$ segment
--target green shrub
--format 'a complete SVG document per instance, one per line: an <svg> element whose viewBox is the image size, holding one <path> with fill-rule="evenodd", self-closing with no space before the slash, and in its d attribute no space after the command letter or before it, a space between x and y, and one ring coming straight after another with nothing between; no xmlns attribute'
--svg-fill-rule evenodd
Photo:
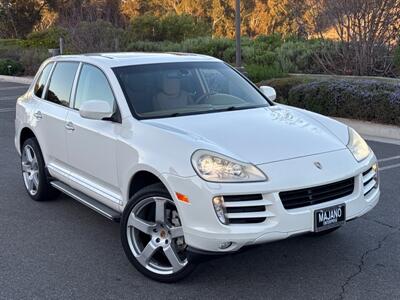
<svg viewBox="0 0 400 300"><path fill-rule="evenodd" d="M7 47L11 47L20 45L21 40L17 39L0 39L0 48Z"/></svg>
<svg viewBox="0 0 400 300"><path fill-rule="evenodd" d="M180 51L180 47L179 44L170 42L160 42L140 41L136 41L138 42L133 42L128 45L127 47L127 51L151 52L171 52Z"/></svg>
<svg viewBox="0 0 400 300"><path fill-rule="evenodd" d="M118 50L116 46L118 42L116 41L121 41L122 39L123 30L119 28L115 27L110 23L102 20L100 20L93 22L81 22L70 35L66 42L67 51L74 52L82 53L95 52L109 52Z"/></svg>
<svg viewBox="0 0 400 300"><path fill-rule="evenodd" d="M200 18L185 14L180 15L174 14L168 14L165 16L160 17L148 14L137 16L132 19L125 34L125 39L128 44L138 41L154 41L152 42L165 41L180 42L187 39L206 36L211 36L211 25Z"/></svg>
<svg viewBox="0 0 400 300"><path fill-rule="evenodd" d="M270 86L274 88L276 90L277 94L277 100L275 101L282 103L287 103L287 98L288 100L290 90L294 87L304 83L311 82L312 80L305 77L295 76L292 77L278 78L263 81L258 83L259 86L264 85Z"/></svg>
<svg viewBox="0 0 400 300"><path fill-rule="evenodd" d="M173 14L169 14L161 19L160 23L162 40L178 42L182 41L186 39L197 37L207 36L211 36L211 29L210 25L199 18L196 18L190 15L185 14L179 15Z"/></svg>
<svg viewBox="0 0 400 300"><path fill-rule="evenodd" d="M339 117L349 118L389 124L400 125L400 84L385 83L377 80L332 80L328 81L316 81L299 85L294 87L289 91L288 104L327 115Z"/></svg>
<svg viewBox="0 0 400 300"><path fill-rule="evenodd" d="M21 75L23 72L23 67L19 62L9 59L0 59L0 75Z"/></svg>
<svg viewBox="0 0 400 300"><path fill-rule="evenodd" d="M142 41L132 42L127 46L126 51L136 51L159 52L185 52L203 54L213 56L224 60L228 62L233 62L235 56L234 41L227 39L221 38L215 39L208 37L199 37L201 38L189 39L186 40L181 43L177 43L168 41L160 42Z"/></svg>
<svg viewBox="0 0 400 300"><path fill-rule="evenodd" d="M198 53L213 56L221 59L225 59L224 58L226 52L232 53L232 48L234 48L234 41L226 38L219 38L201 37L203 38L189 39L184 41L181 45L181 51L193 53ZM232 55L228 55L227 54L228 58ZM229 62L231 60L226 60Z"/></svg>
<svg viewBox="0 0 400 300"><path fill-rule="evenodd" d="M28 35L26 39L21 41L21 45L25 47L34 48L44 48L46 49L59 48L59 40L62 36L65 40L68 36L68 32L66 29L59 27L52 27L42 31L37 32L33 32Z"/></svg>
<svg viewBox="0 0 400 300"><path fill-rule="evenodd" d="M41 48L31 48L27 49L24 49L21 53L21 55L19 61L24 67L24 75L31 75L31 76L35 75L40 66L44 60L48 58L50 55L47 49Z"/></svg>
<svg viewBox="0 0 400 300"><path fill-rule="evenodd" d="M395 50L394 59L394 64L396 67L398 71L398 75L400 75L400 43Z"/></svg>
<svg viewBox="0 0 400 300"><path fill-rule="evenodd" d="M284 42L283 38L282 38L281 34L277 33L273 33L275 34L267 35L269 36L263 35L257 36L254 41L258 46L265 50L269 50L272 51L276 49L277 48L281 47Z"/></svg>
<svg viewBox="0 0 400 300"><path fill-rule="evenodd" d="M161 37L160 36L161 29L159 17L152 15L146 14L144 15L137 16L131 19L130 23L125 33L125 37L127 44L132 43L138 41L159 41Z"/></svg>
<svg viewBox="0 0 400 300"><path fill-rule="evenodd" d="M282 69L289 73L318 73L322 70L315 60L315 56L319 50L323 47L322 44L315 40L306 41L304 40L298 40L296 41L288 41L281 45L281 47L277 48L276 51L277 58L280 64Z"/></svg>
<svg viewBox="0 0 400 300"><path fill-rule="evenodd" d="M246 65L245 68L248 78L254 82L259 82L262 80L288 76L278 67L280 66L273 65L267 66L252 64L250 65Z"/></svg>
<svg viewBox="0 0 400 300"><path fill-rule="evenodd" d="M9 59L18 61L20 57L20 54L22 50L21 41L17 39L0 39L0 58L5 59Z"/></svg>

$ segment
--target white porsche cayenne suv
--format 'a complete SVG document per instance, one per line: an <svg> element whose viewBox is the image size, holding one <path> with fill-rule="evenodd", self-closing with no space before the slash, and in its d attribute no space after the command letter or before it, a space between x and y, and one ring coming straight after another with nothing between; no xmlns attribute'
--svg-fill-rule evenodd
<svg viewBox="0 0 400 300"><path fill-rule="evenodd" d="M193 270L200 256L235 252L247 246L274 241L305 233L319 235L331 232L372 209L379 199L378 167L376 157L364 140L352 129L332 119L304 110L274 103L275 93L271 87L258 88L236 70L218 59L201 55L174 53L112 53L54 57L43 63L27 92L16 101L15 145L21 157L22 174L26 189L31 198L37 201L53 199L61 191L110 219L120 222L122 245L129 260L140 272L155 280L171 282L184 278Z"/></svg>

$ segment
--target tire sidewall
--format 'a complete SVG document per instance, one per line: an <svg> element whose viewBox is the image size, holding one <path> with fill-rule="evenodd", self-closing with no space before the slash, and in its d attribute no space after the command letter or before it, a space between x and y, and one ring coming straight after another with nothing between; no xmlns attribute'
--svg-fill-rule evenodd
<svg viewBox="0 0 400 300"><path fill-rule="evenodd" d="M38 174L39 182L39 186L36 194L32 195L28 190L24 181L24 186L26 191L31 198L36 201L41 201L48 200L50 193L50 188L46 172L44 160L41 152L39 144L35 138L29 138L23 143L21 151L24 151L26 145L28 145L32 148L37 159L39 172ZM23 171L22 168L22 162L21 165L21 175ZM21 154L21 163L22 161L22 152Z"/></svg>
<svg viewBox="0 0 400 300"><path fill-rule="evenodd" d="M134 207L143 200L150 197L162 197L167 198L173 200L168 192L163 186L159 184L155 184L145 188L136 193L134 196L132 196L125 208L121 219L120 230L121 240L125 254L133 265L143 274L148 277L154 280L167 283L170 283L178 281L186 277L190 273L194 270L195 264L189 261L187 265L183 269L176 273L172 274L165 275L159 274L154 273L147 269L138 262L133 254L129 245L127 234L127 225L130 214Z"/></svg>

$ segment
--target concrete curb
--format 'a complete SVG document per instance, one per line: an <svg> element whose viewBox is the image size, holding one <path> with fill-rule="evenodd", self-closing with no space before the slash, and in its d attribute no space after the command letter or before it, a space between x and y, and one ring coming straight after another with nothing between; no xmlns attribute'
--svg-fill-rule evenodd
<svg viewBox="0 0 400 300"><path fill-rule="evenodd" d="M20 77L14 76L0 75L0 81L9 82L24 84L31 84L33 77Z"/></svg>
<svg viewBox="0 0 400 300"><path fill-rule="evenodd" d="M370 122L341 118L334 118L337 120L353 128L358 132L365 138L370 140L391 143L400 145L400 128L399 126L379 124Z"/></svg>

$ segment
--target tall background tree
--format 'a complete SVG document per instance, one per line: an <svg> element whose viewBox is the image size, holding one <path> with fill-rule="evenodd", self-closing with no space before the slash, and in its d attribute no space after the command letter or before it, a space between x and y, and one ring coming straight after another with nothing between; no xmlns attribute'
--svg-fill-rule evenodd
<svg viewBox="0 0 400 300"><path fill-rule="evenodd" d="M0 35L4 37L13 38L20 38L25 36L33 30L34 26L38 24L41 20L42 12L46 5L46 1L30 0L0 0Z"/></svg>
<svg viewBox="0 0 400 300"><path fill-rule="evenodd" d="M327 67L333 67L334 71L344 73L349 72L359 75L364 75L375 73L386 75L392 69L393 60L389 58L394 47L398 42L400 23L400 0L337 0L333 1L327 0L320 0L323 4L321 13L323 17L330 21L333 27L337 37L342 43L336 49L336 58L326 57L321 61L326 63ZM337 59L343 60L341 64L337 64Z"/></svg>
<svg viewBox="0 0 400 300"><path fill-rule="evenodd" d="M400 15L400 0L242 0L240 9L242 37L254 38L263 35L272 35L279 36L286 40L293 38L300 40L318 39L324 42L326 51L319 51L315 57L316 61L323 66L325 72L357 75L375 74L390 75L393 69L394 47L399 43ZM77 31L90 28L96 28L97 24L87 24L102 21L107 23L107 33L124 28L128 43L138 40L179 42L185 39L202 36L222 37L232 39L235 35L235 0L0 0L0 38L24 38L33 31L42 31L52 27L61 27L71 33L72 37L78 35Z"/></svg>

